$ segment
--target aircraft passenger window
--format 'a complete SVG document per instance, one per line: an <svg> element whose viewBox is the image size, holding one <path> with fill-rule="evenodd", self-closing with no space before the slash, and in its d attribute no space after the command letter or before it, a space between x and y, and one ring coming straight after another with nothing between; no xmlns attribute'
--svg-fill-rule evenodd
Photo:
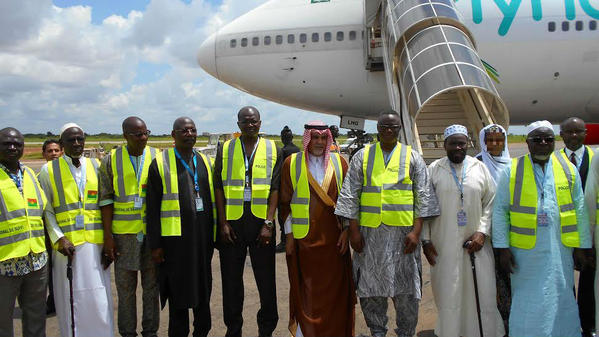
<svg viewBox="0 0 599 337"><path fill-rule="evenodd" d="M589 29L593 31L597 30L597 21L593 20L589 22Z"/></svg>
<svg viewBox="0 0 599 337"><path fill-rule="evenodd" d="M556 23L554 22L549 22L548 25L548 31L551 32L555 32L556 28Z"/></svg>
<svg viewBox="0 0 599 337"><path fill-rule="evenodd" d="M252 40L252 45L254 46L258 46L259 44L259 38L257 37L253 37Z"/></svg>
<svg viewBox="0 0 599 337"><path fill-rule="evenodd" d="M319 33L312 33L311 41L314 42L318 42L319 40Z"/></svg>
<svg viewBox="0 0 599 337"><path fill-rule="evenodd" d="M344 32L340 31L336 33L336 40L339 41L343 41L344 37Z"/></svg>
<svg viewBox="0 0 599 337"><path fill-rule="evenodd" d="M303 34L300 34L299 39L300 43L306 43L307 39L307 35L305 33L301 33Z"/></svg>
<svg viewBox="0 0 599 337"><path fill-rule="evenodd" d="M235 48L236 46L236 39L231 39L230 42L230 48Z"/></svg>
<svg viewBox="0 0 599 337"><path fill-rule="evenodd" d="M293 44L295 42L295 38L294 34L288 34L287 38L287 42L290 44Z"/></svg>
<svg viewBox="0 0 599 337"><path fill-rule="evenodd" d="M567 21L563 21L562 24L562 31L569 31L569 22Z"/></svg>
<svg viewBox="0 0 599 337"><path fill-rule="evenodd" d="M241 41L241 45L242 47L246 47L248 43L248 42L247 38L242 38Z"/></svg>
<svg viewBox="0 0 599 337"><path fill-rule="evenodd" d="M282 35L276 35L275 41L277 45L278 45L282 44L283 40L283 39Z"/></svg>
<svg viewBox="0 0 599 337"><path fill-rule="evenodd" d="M328 42L331 41L331 32L325 32L324 35L324 41Z"/></svg>
<svg viewBox="0 0 599 337"><path fill-rule="evenodd" d="M264 45L270 45L271 43L271 37L269 36L265 36L264 39Z"/></svg>
<svg viewBox="0 0 599 337"><path fill-rule="evenodd" d="M583 22L581 21L576 21L575 26L576 30L578 31L582 31L583 29Z"/></svg>
<svg viewBox="0 0 599 337"><path fill-rule="evenodd" d="M356 31L350 31L349 34L349 39L351 40L355 40L356 38Z"/></svg>

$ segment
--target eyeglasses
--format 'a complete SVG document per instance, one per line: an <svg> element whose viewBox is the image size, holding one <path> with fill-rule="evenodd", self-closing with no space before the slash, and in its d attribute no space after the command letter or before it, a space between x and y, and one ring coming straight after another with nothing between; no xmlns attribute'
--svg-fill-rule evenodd
<svg viewBox="0 0 599 337"><path fill-rule="evenodd" d="M144 132L131 133L127 133L127 135L138 138L140 138L144 136L148 136L152 133L150 132L152 131L148 130Z"/></svg>
<svg viewBox="0 0 599 337"><path fill-rule="evenodd" d="M175 131L182 134L188 134L186 133L193 134L197 134L197 129L195 128L187 128L183 129L176 129Z"/></svg>
<svg viewBox="0 0 599 337"><path fill-rule="evenodd" d="M528 139L535 143L539 144L543 142L548 143L552 143L555 141L555 137L533 137Z"/></svg>
<svg viewBox="0 0 599 337"><path fill-rule="evenodd" d="M382 129L399 129L400 127L400 125L394 124L377 124L377 128L378 127Z"/></svg>
<svg viewBox="0 0 599 337"><path fill-rule="evenodd" d="M238 121L239 124L247 126L251 124L252 125L256 125L261 122L260 121L260 120L246 120L242 121Z"/></svg>

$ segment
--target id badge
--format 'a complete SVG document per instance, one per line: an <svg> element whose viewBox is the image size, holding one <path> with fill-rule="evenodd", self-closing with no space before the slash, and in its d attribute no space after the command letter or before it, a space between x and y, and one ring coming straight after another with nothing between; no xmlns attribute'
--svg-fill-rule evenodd
<svg viewBox="0 0 599 337"><path fill-rule="evenodd" d="M202 198L200 197L196 197L195 200L196 211L199 212L200 212L204 211L203 202Z"/></svg>
<svg viewBox="0 0 599 337"><path fill-rule="evenodd" d="M537 225L540 227L546 227L549 225L549 221L547 213L543 212L541 212L537 214Z"/></svg>
<svg viewBox="0 0 599 337"><path fill-rule="evenodd" d="M467 216L464 210L460 210L457 214L457 220L458 226L462 227L467 225Z"/></svg>
<svg viewBox="0 0 599 337"><path fill-rule="evenodd" d="M143 198L139 196L136 196L134 200L134 209L138 210L142 209L143 202Z"/></svg>
<svg viewBox="0 0 599 337"><path fill-rule="evenodd" d="M247 187L245 188L244 189L244 201L248 202L251 201L251 188Z"/></svg>
<svg viewBox="0 0 599 337"><path fill-rule="evenodd" d="M144 236L143 232L141 231L137 233L136 238L139 243L143 242Z"/></svg>
<svg viewBox="0 0 599 337"><path fill-rule="evenodd" d="M75 218L75 228L78 229L83 229L84 227L84 216L82 215L77 215Z"/></svg>

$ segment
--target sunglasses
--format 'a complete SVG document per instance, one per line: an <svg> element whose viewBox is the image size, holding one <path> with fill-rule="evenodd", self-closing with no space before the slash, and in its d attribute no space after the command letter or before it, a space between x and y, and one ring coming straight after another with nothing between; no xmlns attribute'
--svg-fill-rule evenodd
<svg viewBox="0 0 599 337"><path fill-rule="evenodd" d="M555 137L533 137L528 139L535 143L539 144L543 142L548 143L552 143L555 141Z"/></svg>

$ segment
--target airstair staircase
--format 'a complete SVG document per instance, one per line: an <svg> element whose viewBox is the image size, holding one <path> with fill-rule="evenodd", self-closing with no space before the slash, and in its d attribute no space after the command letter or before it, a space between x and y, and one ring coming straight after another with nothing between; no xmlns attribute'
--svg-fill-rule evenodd
<svg viewBox="0 0 599 337"><path fill-rule="evenodd" d="M509 116L506 106L500 97L476 50L474 39L454 5L453 0L365 0L366 17L372 22L366 22L367 31L379 31L382 41L384 69L391 106L402 115L402 141L411 145L422 153L427 163L444 155L442 134L445 128L452 124L461 124L468 127L472 138L471 154L481 148L478 142L478 134L485 125L497 123L507 127L509 123ZM377 9L374 17L373 8Z"/></svg>

